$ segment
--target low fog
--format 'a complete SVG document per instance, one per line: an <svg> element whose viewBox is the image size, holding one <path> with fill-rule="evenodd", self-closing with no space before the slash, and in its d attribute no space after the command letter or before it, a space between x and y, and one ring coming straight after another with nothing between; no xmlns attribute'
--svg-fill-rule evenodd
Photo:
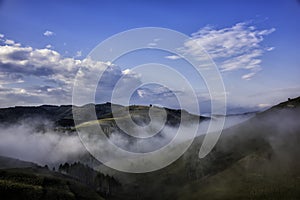
<svg viewBox="0 0 300 200"><path fill-rule="evenodd" d="M290 172L300 170L300 163L299 159L300 153L300 120L299 116L300 110L299 108L293 108L291 109L287 108L285 109L273 109L265 113L258 114L252 119L251 119L244 124L240 126L230 128L224 131L217 145L218 151L230 155L247 155L253 153L255 153L257 159L261 157L261 167L268 167L269 170L284 170ZM267 152L267 155L262 154Z"/></svg>
<svg viewBox="0 0 300 200"><path fill-rule="evenodd" d="M61 132L54 131L54 127L52 123L46 120L36 119L28 119L16 124L7 126L0 126L0 155L15 158L26 161L34 162L41 165L62 163L68 161L78 161L80 158L88 153L76 132L69 133L69 132ZM145 139L133 139L133 138L118 132L113 132L110 136L110 141L121 148L131 152L149 152L154 151L168 144L176 134L177 128L165 126L159 135ZM240 123L252 117L254 115L243 115L239 116L227 116L224 128L227 128ZM205 134L210 120L206 120L201 122L198 130L197 135ZM92 144L97 148L101 150L101 141ZM216 117L212 119L213 124L217 122L218 118ZM180 141L190 139L182 137ZM184 130L189 131L188 126ZM109 161L109 155L107 155L108 159Z"/></svg>
<svg viewBox="0 0 300 200"><path fill-rule="evenodd" d="M86 151L77 135L70 135L67 133L57 132L50 130L51 124L52 123L44 122L32 124L28 123L31 120L27 120L23 122L13 125L6 127L1 127L0 132L0 155L19 159L21 160L34 162L41 165L53 163L59 163L74 159L86 153ZM37 130L42 126L46 126L46 130Z"/></svg>
<svg viewBox="0 0 300 200"><path fill-rule="evenodd" d="M165 126L162 131L158 134L150 138L144 139L134 139L124 134L117 132L113 132L111 136L110 135L110 140L116 145L120 147L125 150L132 152L144 152L142 153L154 151L165 146L166 145L171 142L171 141L175 136L178 130L179 129L169 126ZM252 114L234 115L225 117L225 122L223 130L241 123L249 119L256 114L250 113ZM196 135L199 136L207 133L207 130L210 123L214 126L221 120L221 117L213 117L212 119L208 119L200 122ZM187 124L183 123L184 130L191 131L192 125ZM183 142L192 138L182 136L178 142ZM150 136L153 133L149 133ZM154 125L155 127L155 122Z"/></svg>

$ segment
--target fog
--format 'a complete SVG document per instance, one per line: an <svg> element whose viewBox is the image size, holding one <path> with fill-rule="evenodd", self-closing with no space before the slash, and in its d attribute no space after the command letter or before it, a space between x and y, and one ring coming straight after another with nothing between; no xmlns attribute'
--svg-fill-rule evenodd
<svg viewBox="0 0 300 200"><path fill-rule="evenodd" d="M265 113L256 115L257 116L241 126L233 127L224 131L217 145L218 152L224 152L224 155L229 154L242 155L255 154L257 159L261 159L260 167L264 167L269 170L277 171L282 170L292 172L293 170L298 171L300 168L300 163L299 159L300 155L300 127L299 108L287 109L274 109ZM258 163L256 168L259 168Z"/></svg>
<svg viewBox="0 0 300 200"><path fill-rule="evenodd" d="M162 131L158 134L150 138L144 139L135 139L133 138L118 132L113 132L109 139L116 145L128 151L133 152L149 152L154 151L165 146L166 145L171 142L171 141L175 136L177 134L178 128L173 127L169 126L165 126ZM244 115L237 115L227 116L225 119L225 123L223 129L231 127L241 123L249 119L256 114L246 114ZM201 121L197 130L196 137L207 133L207 130L210 123L214 126L221 120L221 117L212 117L214 118ZM193 130L194 124L193 125L186 123L182 124L184 131L188 132ZM186 136L186 137L182 136L178 141L180 143L193 138ZM153 133L149 133L150 136ZM155 122L154 125L155 127Z"/></svg>
<svg viewBox="0 0 300 200"><path fill-rule="evenodd" d="M5 126L0 126L0 155L15 158L26 161L34 162L41 165L62 163L71 160L76 161L88 153L76 132L71 133L67 132L60 132L54 131L54 127L52 123L46 120L34 118L35 119L27 119L13 125ZM123 134L125 133L113 132L110 136L110 141L121 148L131 152L148 152L156 150L168 144L173 138L177 132L177 128L166 126L161 132L155 136L145 139L136 139ZM231 116L226 119L225 128L235 125L242 122L251 117L251 116ZM198 135L204 134L206 131L210 120L201 121L197 134ZM101 141L97 141L92 144L96 148L101 149ZM177 142L181 142L190 138L181 137L181 139ZM213 123L217 123L218 118L212 119ZM185 131L189 131L189 128L186 124ZM107 152L107 160L109 160L109 152Z"/></svg>
<svg viewBox="0 0 300 200"><path fill-rule="evenodd" d="M86 151L77 135L70 135L66 133L59 132L55 132L50 130L51 125L47 122L42 124L37 123L33 124L26 123L24 122L6 127L1 127L0 132L0 155L19 159L21 160L34 162L41 165L52 163L59 163L67 161L71 159L75 159L79 156L83 155ZM40 125L46 125L47 130L37 130Z"/></svg>
<svg viewBox="0 0 300 200"><path fill-rule="evenodd" d="M267 140L271 147L276 157L274 158L280 161L280 168L286 168L289 170L294 170L292 169L299 170L300 168L300 159L299 161L300 153L300 120L299 115L300 111L299 107L294 109L285 109L275 112L265 120L261 123L267 124L265 128L270 130L267 136Z"/></svg>

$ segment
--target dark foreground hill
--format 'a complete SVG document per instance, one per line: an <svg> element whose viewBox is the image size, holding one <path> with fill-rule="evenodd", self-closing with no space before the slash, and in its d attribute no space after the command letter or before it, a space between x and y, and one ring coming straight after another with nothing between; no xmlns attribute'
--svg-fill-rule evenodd
<svg viewBox="0 0 300 200"><path fill-rule="evenodd" d="M93 190L85 185L74 179L65 175L58 173L49 171L48 169L42 168L21 168L16 169L0 169L0 191L1 199L19 200L22 199L50 199L48 200L57 199L80 200L82 199L89 200L99 200L104 199Z"/></svg>
<svg viewBox="0 0 300 200"><path fill-rule="evenodd" d="M70 164L68 163L61 164L56 171L54 167L51 171L47 166L42 167L36 164L11 158L0 156L0 193L1 199L34 199L32 200L39 199L43 200L46 199L62 199L79 200L83 199L90 200L99 200L112 197L112 193L117 193L116 190L122 190L120 183L112 177L101 173L94 170L88 166L78 162Z"/></svg>

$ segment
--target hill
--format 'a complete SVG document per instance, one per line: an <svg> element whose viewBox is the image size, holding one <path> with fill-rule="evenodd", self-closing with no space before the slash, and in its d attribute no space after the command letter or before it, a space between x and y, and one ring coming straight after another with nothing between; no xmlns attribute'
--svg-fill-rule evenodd
<svg viewBox="0 0 300 200"><path fill-rule="evenodd" d="M22 161L17 159L1 156L0 157L0 169L15 168L26 168L30 167L33 168L37 168L38 166L37 164L30 162Z"/></svg>
<svg viewBox="0 0 300 200"><path fill-rule="evenodd" d="M104 197L109 198L116 193L116 190L121 190L121 185L114 177L108 176L94 170L88 166L79 162L71 163L73 164L66 163L59 166L56 172L54 167L52 171L50 171L47 166L42 167L36 164L5 157L1 157L0 162L0 193L1 199L76 199L81 199L100 200Z"/></svg>
<svg viewBox="0 0 300 200"><path fill-rule="evenodd" d="M21 168L17 169L4 169L0 170L0 193L1 199L11 199L15 200L26 199L62 199L79 200L83 199L88 200L103 200L103 198L96 193L96 192L85 185L70 177L60 174L61 173L52 172L45 168Z"/></svg>
<svg viewBox="0 0 300 200"><path fill-rule="evenodd" d="M47 120L52 123L53 123L53 127L57 129L62 128L69 128L75 126L73 118L72 105L64 105L60 106L48 105L43 105L39 106L19 106L7 108L0 108L0 125L7 124L14 124L29 120L30 121L36 121ZM135 121L139 123L143 123L147 124L150 119L148 114L150 106L137 106L139 105L124 106L108 103L102 104L89 104L82 106L74 106L75 112L80 112L85 109L94 105L97 118L100 122L104 120L110 122L114 122L114 117L112 113L111 107L113 106L117 110L116 114L125 118L132 117ZM199 116L191 114L184 110L176 110L167 108L163 108L167 111L167 124L170 125L175 126L180 123L181 112L182 113L191 118L200 119L208 119L208 117ZM91 124L96 122L89 122L88 117L86 119L82 119L82 123ZM130 111L129 112L132 116L128 116L126 111ZM46 127L40 126L41 130ZM66 130L72 130L71 128Z"/></svg>
<svg viewBox="0 0 300 200"><path fill-rule="evenodd" d="M167 167L157 171L143 174L131 174L119 172L101 165L97 167L100 172L115 177L121 184L121 189L114 190L112 195L107 199L122 199L126 200L143 199L147 200L158 199L203 199L207 200L230 199L300 199L300 148L300 97L276 105L269 109L242 123L224 130L218 142L211 152L204 159L199 159L198 154L204 136L197 137L186 153L176 161ZM6 169L0 180L6 182L1 188L7 188L11 184L10 179L14 180L15 175L9 175L16 173L18 177L27 177L28 173L32 176L44 176L50 175L54 179L55 185L59 185L62 189L54 193L63 195L67 198L78 195L87 195L84 188L78 194L70 188L69 177L58 172L44 172L45 169L36 169L32 167L19 169ZM13 195L13 191L24 191L24 195L31 195L31 199L39 199L34 197L40 195L40 182L28 191L21 180L21 187L15 187L19 182L12 184L13 189L4 194ZM129 107L120 106L120 116L127 109L137 116L142 118L144 123L147 119L148 107L135 106ZM96 123L107 121L114 123L109 109L105 110L103 106L103 111ZM83 167L75 164L74 171L77 178L84 179ZM169 109L168 113L170 117L169 122L178 120L179 111ZM56 113L61 117L52 117L57 119L62 118L63 114L58 114L59 106L45 114ZM90 125L96 122L87 121L85 125ZM32 197L30 191L37 191ZM192 118L198 116L187 115ZM69 111L65 111L65 117Z"/></svg>
<svg viewBox="0 0 300 200"><path fill-rule="evenodd" d="M123 182L123 186L126 192L122 196L126 199L219 199L300 199L300 162L298 158L300 157L300 121L299 117L300 111L299 103L300 97L286 102L284 102L256 115L257 116L243 123L224 130L217 144L211 152L203 159L198 159L198 154L199 148L203 140L203 135L196 138L194 142L187 152L179 159L166 168L154 172L143 174L126 174L102 167L98 169L112 174Z"/></svg>

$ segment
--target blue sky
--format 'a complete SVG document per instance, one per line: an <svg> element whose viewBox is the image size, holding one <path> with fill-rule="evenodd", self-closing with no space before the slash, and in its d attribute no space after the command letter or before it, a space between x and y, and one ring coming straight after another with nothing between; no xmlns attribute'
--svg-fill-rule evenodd
<svg viewBox="0 0 300 200"><path fill-rule="evenodd" d="M149 1L85 1L81 0L75 1L1 0L0 5L0 30L2 54L0 66L0 90L2 94L0 99L1 107L17 105L32 105L48 103L55 104L70 104L70 89L71 75L85 62L75 64L75 60L83 60L96 45L110 36L129 29L143 27L161 27L175 30L190 36L194 33L194 39L199 41L211 53L220 48L217 43L229 41L225 33L230 32L234 36L243 31L247 34L253 33L258 41L254 42L257 48L248 48L252 41L243 43L242 47L226 57L215 54L213 58L220 69L228 95L228 103L230 107L250 107L254 109L261 108L285 100L289 97L295 97L300 95L300 64L300 22L300 2L295 0L260 1L256 0L250 1L212 1L161 1L157 0ZM11 55L9 61L5 60L11 52L26 48L32 48L26 53L38 50L48 49L50 51L39 51L34 53L34 58L57 56L53 51L59 54L58 62L62 60L74 59L68 63L68 69L55 68L51 60L49 67L35 69L34 64L13 66L14 62ZM122 76L124 70L133 67L133 65L149 61L149 57L138 54L119 60L116 64L121 68L113 75ZM255 57L250 57L259 62L257 66L249 67L250 61L245 64L238 62L235 70L224 70L226 62L232 65L233 59L243 59L237 56L240 51L246 48L245 55L251 55L257 49L260 53ZM176 69L189 71L179 60L165 59L155 59L158 61L173 65ZM152 90L149 95L155 104L155 98L160 99L158 103L168 106L168 102L163 102ZM218 40L206 42L208 37L217 32ZM155 57L165 58L166 55L158 53ZM205 31L205 27L210 27L209 31L199 33L200 29ZM116 76L105 79L109 81L116 80ZM139 99L139 103L149 103L144 99ZM108 97L98 101L109 101ZM4 46L14 46L13 50ZM236 44L242 44L237 41L232 41ZM70 75L59 76L66 73ZM203 93L208 92L203 89ZM224 50L220 49L220 53Z"/></svg>

